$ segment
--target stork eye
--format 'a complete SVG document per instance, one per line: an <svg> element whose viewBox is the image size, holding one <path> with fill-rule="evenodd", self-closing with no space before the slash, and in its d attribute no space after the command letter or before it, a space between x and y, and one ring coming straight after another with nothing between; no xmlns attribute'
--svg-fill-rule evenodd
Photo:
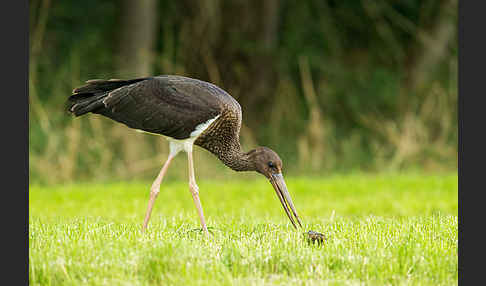
<svg viewBox="0 0 486 286"><path fill-rule="evenodd" d="M273 164L274 163L270 161L268 164L268 165L270 168L274 168L276 166Z"/></svg>

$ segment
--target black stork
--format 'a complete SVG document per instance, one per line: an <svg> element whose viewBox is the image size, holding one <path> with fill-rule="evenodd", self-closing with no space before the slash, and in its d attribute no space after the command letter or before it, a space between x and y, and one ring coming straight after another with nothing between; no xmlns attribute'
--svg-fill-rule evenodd
<svg viewBox="0 0 486 286"><path fill-rule="evenodd" d="M142 230L146 230L154 203L159 192L161 183L173 158L182 150L188 154L189 187L205 234L209 236L199 197L199 191L195 179L192 153L194 144L206 149L215 155L227 166L236 171L255 171L265 176L271 183L292 225L298 229L289 209L290 208L300 227L302 226L282 175L282 161L274 151L266 147L258 147L248 152L243 152L239 140L239 135L242 119L241 107L237 101L222 89L208 82L181 76L169 75L149 77L126 80L115 79L105 80L88 80L85 85L74 89L68 100L68 110L76 116L91 113L100 114L136 130L164 136L168 139L170 146L169 156L151 187L150 196Z"/></svg>

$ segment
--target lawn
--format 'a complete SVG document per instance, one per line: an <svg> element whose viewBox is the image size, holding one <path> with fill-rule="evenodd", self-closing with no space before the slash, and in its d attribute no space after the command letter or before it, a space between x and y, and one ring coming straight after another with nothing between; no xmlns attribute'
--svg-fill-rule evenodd
<svg viewBox="0 0 486 286"><path fill-rule="evenodd" d="M270 184L262 177L249 180L211 181L199 180L200 196L208 225L214 235L207 241L199 230L200 225L186 182L167 181L163 183L147 232L140 232L151 182L123 182L104 184L74 184L59 186L30 185L29 206L29 285L457 285L458 273L457 243L458 239L458 197L457 174L443 175L424 175L414 174L345 175L316 178L288 177L287 185L306 230L322 231L327 238L323 246L309 245L303 240L302 230L296 232L288 220Z"/></svg>

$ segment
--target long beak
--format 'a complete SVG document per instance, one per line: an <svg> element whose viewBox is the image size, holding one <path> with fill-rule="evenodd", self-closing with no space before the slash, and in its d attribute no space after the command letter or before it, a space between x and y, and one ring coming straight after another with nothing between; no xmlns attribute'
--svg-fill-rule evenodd
<svg viewBox="0 0 486 286"><path fill-rule="evenodd" d="M278 197L287 215L296 230L297 228L294 219L290 213L289 206L298 223L301 228L302 228L301 222L296 210L293 204L293 202L288 191L283 177L281 173L279 174L272 174L270 177L270 181L275 190Z"/></svg>

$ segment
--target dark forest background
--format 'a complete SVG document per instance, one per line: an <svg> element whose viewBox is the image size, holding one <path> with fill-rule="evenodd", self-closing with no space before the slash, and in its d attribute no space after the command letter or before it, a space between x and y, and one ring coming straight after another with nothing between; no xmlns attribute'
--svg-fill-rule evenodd
<svg viewBox="0 0 486 286"><path fill-rule="evenodd" d="M223 88L239 101L243 110L242 144L245 150L262 144L276 150L284 162L285 173L296 175L318 175L359 171L372 172L410 170L433 172L457 170L457 41L457 0L391 1L256 0L226 1L101 0L66 1L30 0L29 117L30 182L59 183L74 181L132 179L153 179L168 155L168 143L159 137L137 133L124 126L95 115L73 118L65 111L65 102L73 89L91 78L128 78L164 74L177 74L209 81ZM195 157L198 177L221 178L231 173L209 153L198 148ZM186 161L178 159L169 173L173 177L186 176Z"/></svg>

